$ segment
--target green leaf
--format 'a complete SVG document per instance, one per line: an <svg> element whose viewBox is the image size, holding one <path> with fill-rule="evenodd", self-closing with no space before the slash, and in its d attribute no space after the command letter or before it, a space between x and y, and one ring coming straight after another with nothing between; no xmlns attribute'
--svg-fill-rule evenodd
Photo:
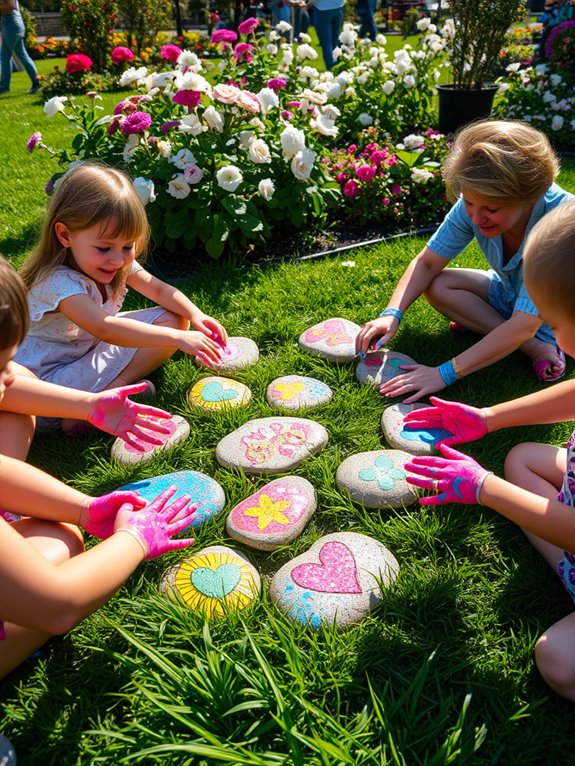
<svg viewBox="0 0 575 766"><path fill-rule="evenodd" d="M247 207L245 201L238 197L230 196L222 199L222 205L231 215L236 216L243 216L247 211Z"/></svg>

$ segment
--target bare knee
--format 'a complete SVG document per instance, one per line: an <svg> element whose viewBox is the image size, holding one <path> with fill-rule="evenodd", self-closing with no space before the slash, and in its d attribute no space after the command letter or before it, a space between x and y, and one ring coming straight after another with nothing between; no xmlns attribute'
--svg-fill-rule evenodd
<svg viewBox="0 0 575 766"><path fill-rule="evenodd" d="M186 331L190 329L190 323L188 319L181 315L172 312L166 311L152 324L159 325L183 331Z"/></svg>
<svg viewBox="0 0 575 766"><path fill-rule="evenodd" d="M53 564L58 565L83 552L84 548L83 536L81 531L76 525L60 522L52 522L29 517L16 522L14 526L20 534L48 560Z"/></svg>
<svg viewBox="0 0 575 766"><path fill-rule="evenodd" d="M445 302L446 295L449 290L448 283L448 275L442 272L434 278L427 288L423 293L423 297L432 305L441 304Z"/></svg>
<svg viewBox="0 0 575 766"><path fill-rule="evenodd" d="M565 641L565 637L561 631L555 631L553 626L539 638L535 647L535 657L537 666L545 681L560 694L562 689L567 692L575 688L575 653L570 643Z"/></svg>
<svg viewBox="0 0 575 766"><path fill-rule="evenodd" d="M512 483L519 485L523 484L521 480L525 476L527 472L534 472L533 458L533 447L539 446L532 443L522 443L513 447L509 452L505 460L504 471L505 478Z"/></svg>

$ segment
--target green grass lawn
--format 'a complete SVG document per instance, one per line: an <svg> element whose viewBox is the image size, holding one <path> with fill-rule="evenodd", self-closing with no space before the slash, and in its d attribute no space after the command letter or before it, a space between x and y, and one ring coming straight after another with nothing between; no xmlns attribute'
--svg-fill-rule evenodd
<svg viewBox="0 0 575 766"><path fill-rule="evenodd" d="M221 319L231 334L252 336L261 350L260 362L239 376L254 392L248 409L210 417L188 408L185 391L203 375L190 359L178 354L153 376L158 388L157 404L187 418L192 426L189 441L140 468L111 463L109 436L73 439L55 433L36 436L29 460L82 491L97 495L131 481L180 469L204 470L225 488L228 509L266 482L221 468L213 455L219 439L246 420L272 414L265 401L266 386L280 374L297 373L319 377L335 390L331 403L309 415L325 426L331 436L327 448L294 471L314 483L319 497L318 511L301 537L288 547L270 554L246 551L259 570L267 575L326 533L344 529L371 535L389 547L401 564L400 576L370 617L347 633L310 631L282 617L265 594L253 609L206 627L196 614L157 595L161 573L182 556L175 554L142 565L116 597L71 633L52 641L40 659L29 662L2 683L3 729L16 745L21 764L212 764L395 766L459 764L569 764L575 708L548 690L534 666L533 647L539 633L573 609L560 584L516 527L485 507L459 506L374 511L353 505L334 485L335 470L347 455L383 446L379 420L385 403L375 392L356 383L352 366L338 367L300 352L295 341L306 327L329 316L344 316L361 324L380 312L401 272L425 240L413 237L346 253L341 257L258 268L213 264L198 269L182 287L205 310ZM26 138L38 129L57 146L72 138L65 119L45 119L40 98L26 95L26 76L16 73L11 94L1 97L0 124L5 167L0 177L0 251L17 264L30 247L44 209L44 185L53 167L46 153L26 154ZM422 300L415 302L392 345L424 363L437 364L462 351L469 341L449 333L447 323ZM444 396L483 406L537 390L528 360L518 354L456 384ZM499 474L507 451L519 441L536 440L559 444L569 436L571 424L514 429L488 436L464 449ZM199 531L195 550L211 544L226 543L225 512ZM575 192L575 162L566 160L561 182ZM459 263L481 267L479 252L471 247Z"/></svg>

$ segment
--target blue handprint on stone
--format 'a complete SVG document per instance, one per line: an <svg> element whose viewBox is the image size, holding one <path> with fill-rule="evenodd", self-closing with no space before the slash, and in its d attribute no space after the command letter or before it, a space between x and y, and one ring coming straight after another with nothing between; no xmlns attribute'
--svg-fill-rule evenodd
<svg viewBox="0 0 575 766"><path fill-rule="evenodd" d="M407 429L403 428L400 432L400 437L407 441L420 442L434 446L440 441L452 435L450 432L444 429Z"/></svg>

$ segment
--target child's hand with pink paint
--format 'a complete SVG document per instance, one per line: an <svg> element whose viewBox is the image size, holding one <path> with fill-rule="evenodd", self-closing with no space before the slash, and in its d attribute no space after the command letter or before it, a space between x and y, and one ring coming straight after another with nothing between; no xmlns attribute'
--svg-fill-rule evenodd
<svg viewBox="0 0 575 766"><path fill-rule="evenodd" d="M430 497L421 498L419 502L423 505L439 505L447 503L480 504L480 491L485 479L491 472L486 470L470 457L463 454L448 446L441 444L439 448L444 457L432 456L412 457L410 461L405 464L405 470L416 475L407 477L407 482L415 486L438 493Z"/></svg>
<svg viewBox="0 0 575 766"><path fill-rule="evenodd" d="M457 402L446 401L436 397L429 397L433 407L418 409L408 413L404 419L405 427L418 430L425 429L442 429L447 431L452 435L441 440L440 444L451 445L469 442L482 438L488 431L487 423L488 415L488 409L480 409Z"/></svg>

